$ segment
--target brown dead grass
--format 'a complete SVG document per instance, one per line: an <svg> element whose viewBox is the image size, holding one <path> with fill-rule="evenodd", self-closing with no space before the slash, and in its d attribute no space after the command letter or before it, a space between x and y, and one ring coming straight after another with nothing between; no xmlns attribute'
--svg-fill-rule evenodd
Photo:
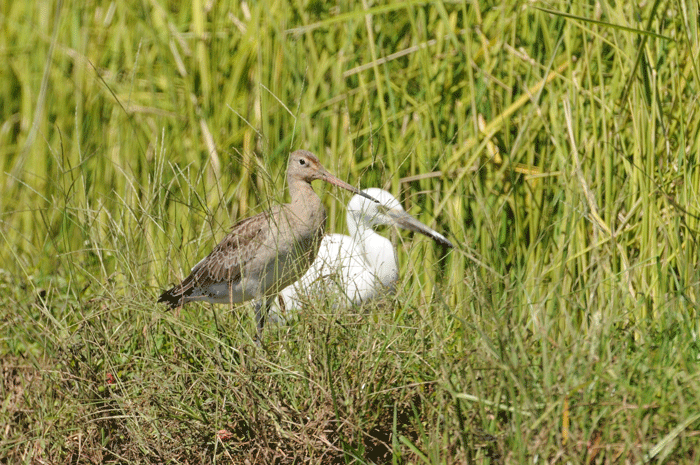
<svg viewBox="0 0 700 465"><path fill-rule="evenodd" d="M295 408L284 396L274 377L252 372L250 380L215 376L220 382L239 387L231 389L231 399L223 407L223 412L210 409L210 415L227 419L221 428L183 413L178 399L190 385L190 380L184 380L181 393L175 385L159 391L152 380L145 380L143 394L135 398L130 386L111 374L104 376L89 368L79 348L59 363L63 365L59 370L45 363L41 368L18 357L2 358L2 439L0 443L0 455L4 463L59 463L82 464L111 463L175 463L190 464L211 462L214 457L222 463L267 463L274 464L313 463L326 464L345 463L346 452L361 454L363 459L373 463L390 463L392 458L393 410L382 405L387 399L378 400L372 411L381 412L374 418L366 419L366 429L357 425L352 406L335 410L331 398L321 395L309 399ZM412 422L413 412L420 411L422 400L418 394L403 393L397 401L397 431L415 441L416 435ZM49 406L58 404L64 407L54 411L60 416L51 419L43 417L43 412L50 412ZM268 386L267 402L260 402L260 385ZM204 393L189 391L196 396Z"/></svg>

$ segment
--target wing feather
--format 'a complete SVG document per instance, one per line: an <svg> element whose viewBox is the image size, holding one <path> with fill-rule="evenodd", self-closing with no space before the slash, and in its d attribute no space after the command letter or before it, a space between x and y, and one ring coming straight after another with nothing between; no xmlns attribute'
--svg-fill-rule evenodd
<svg viewBox="0 0 700 465"><path fill-rule="evenodd" d="M178 285L163 293L157 302L168 302L172 308L181 306L184 302L184 298L192 294L196 288L205 288L212 284L224 282L234 282L240 279L242 270L249 261L253 259L270 232L270 212L264 212L242 220L235 224L224 238L213 250L210 254L194 266L189 276Z"/></svg>

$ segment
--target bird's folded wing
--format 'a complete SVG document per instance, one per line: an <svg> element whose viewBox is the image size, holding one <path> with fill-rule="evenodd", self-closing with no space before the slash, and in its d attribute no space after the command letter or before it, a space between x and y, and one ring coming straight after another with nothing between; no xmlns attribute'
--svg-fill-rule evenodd
<svg viewBox="0 0 700 465"><path fill-rule="evenodd" d="M239 280L241 276L241 271L249 261L253 259L269 233L269 212L263 212L252 217L242 220L234 225L231 231L213 250L210 254L194 266L190 275L182 283L183 288L194 286L206 287L211 284L226 282L230 283Z"/></svg>

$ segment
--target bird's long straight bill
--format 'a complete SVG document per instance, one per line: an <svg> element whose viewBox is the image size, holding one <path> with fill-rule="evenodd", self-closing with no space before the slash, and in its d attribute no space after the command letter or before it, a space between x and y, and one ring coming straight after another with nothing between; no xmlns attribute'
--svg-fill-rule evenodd
<svg viewBox="0 0 700 465"><path fill-rule="evenodd" d="M324 179L326 181L332 184L345 189L354 193L362 196L376 203L380 203L378 200L367 194L363 192L351 185L328 173L326 173Z"/></svg>
<svg viewBox="0 0 700 465"><path fill-rule="evenodd" d="M437 242L452 248L455 246L446 238L441 234L435 231L409 214L404 211L399 211L395 209L387 210L387 215L393 220L396 225L414 232L419 233L431 238Z"/></svg>

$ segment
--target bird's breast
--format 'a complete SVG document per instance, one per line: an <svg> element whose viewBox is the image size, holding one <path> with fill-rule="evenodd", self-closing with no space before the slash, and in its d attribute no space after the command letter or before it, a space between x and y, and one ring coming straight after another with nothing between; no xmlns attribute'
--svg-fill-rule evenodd
<svg viewBox="0 0 700 465"><path fill-rule="evenodd" d="M260 274L264 276L261 280L263 293L269 295L277 293L297 280L305 273L315 258L323 235L326 217L325 210L322 208L300 213L289 209L279 216L277 221L272 227L274 231L265 242L264 247L269 253L265 254L270 258L261 266Z"/></svg>

